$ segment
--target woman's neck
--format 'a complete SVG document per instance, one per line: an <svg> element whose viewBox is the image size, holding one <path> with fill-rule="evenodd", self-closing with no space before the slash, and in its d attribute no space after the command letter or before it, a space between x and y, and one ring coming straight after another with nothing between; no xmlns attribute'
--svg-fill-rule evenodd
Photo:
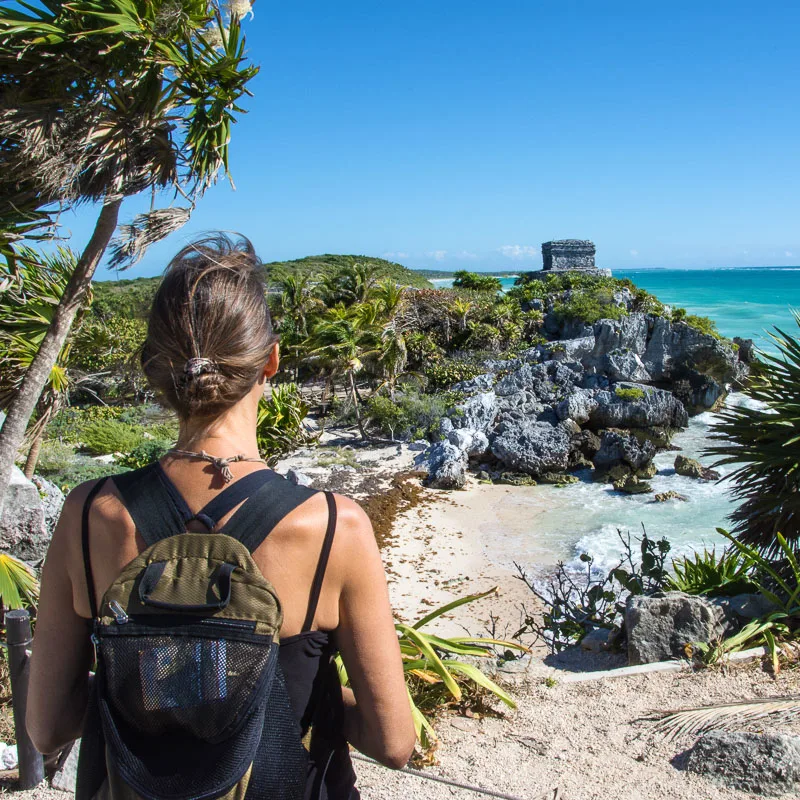
<svg viewBox="0 0 800 800"><path fill-rule="evenodd" d="M213 420L203 419L190 419L181 422L179 435L176 447L182 450L198 452L202 450L214 456L227 457L240 454L250 457L258 457L255 416L236 406Z"/></svg>

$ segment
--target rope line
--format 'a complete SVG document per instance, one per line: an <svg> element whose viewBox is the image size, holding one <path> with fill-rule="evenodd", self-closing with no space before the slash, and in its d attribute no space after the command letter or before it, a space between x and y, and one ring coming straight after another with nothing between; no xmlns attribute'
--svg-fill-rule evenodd
<svg viewBox="0 0 800 800"><path fill-rule="evenodd" d="M409 767L403 767L400 772L425 780L436 782L503 800L526 800L515 795L500 792L464 782L457 781L439 776L427 774ZM541 796L537 800L565 800L558 787ZM356 751L351 751L351 757L379 767L385 767L382 764Z"/></svg>

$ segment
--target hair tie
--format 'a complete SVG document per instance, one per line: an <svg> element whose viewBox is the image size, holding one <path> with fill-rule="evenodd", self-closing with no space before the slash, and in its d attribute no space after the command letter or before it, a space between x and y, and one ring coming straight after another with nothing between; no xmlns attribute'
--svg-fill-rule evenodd
<svg viewBox="0 0 800 800"><path fill-rule="evenodd" d="M206 373L213 373L218 371L218 366L212 359L196 357L187 360L184 366L184 372L188 377L193 378Z"/></svg>

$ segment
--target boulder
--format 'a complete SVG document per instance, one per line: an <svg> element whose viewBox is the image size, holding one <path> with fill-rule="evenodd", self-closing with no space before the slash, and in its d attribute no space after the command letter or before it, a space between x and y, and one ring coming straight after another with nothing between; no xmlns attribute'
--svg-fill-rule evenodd
<svg viewBox="0 0 800 800"><path fill-rule="evenodd" d="M577 338L567 339L542 345L538 348L543 355L542 361L550 359L565 361L576 361L581 362L593 353L595 342L594 334Z"/></svg>
<svg viewBox="0 0 800 800"><path fill-rule="evenodd" d="M34 483L26 478L18 467L14 466L6 498L0 529L0 550L7 552L19 559L30 562L36 562L44 558L49 544L50 538L45 520L44 505L38 489Z"/></svg>
<svg viewBox="0 0 800 800"><path fill-rule="evenodd" d="M517 473L505 471L499 474L496 480L496 483L501 484L519 486L536 486L537 482L529 475L521 473Z"/></svg>
<svg viewBox="0 0 800 800"><path fill-rule="evenodd" d="M754 343L752 339L744 339L740 337L734 337L733 341L738 347L738 357L740 361L749 364L755 360L756 354Z"/></svg>
<svg viewBox="0 0 800 800"><path fill-rule="evenodd" d="M556 412L560 420L570 419L579 424L583 424L589 421L592 413L597 408L598 402L595 397L595 392L585 389L578 388L556 405Z"/></svg>
<svg viewBox="0 0 800 800"><path fill-rule="evenodd" d="M577 476L556 472L544 472L539 477L539 483L560 486L564 486L581 482Z"/></svg>
<svg viewBox="0 0 800 800"><path fill-rule="evenodd" d="M491 390L494 385L496 379L494 374L490 373L486 373L458 383L451 387L453 391L469 394L480 392L487 392Z"/></svg>
<svg viewBox="0 0 800 800"><path fill-rule="evenodd" d="M466 451L471 447L473 439L473 433L471 430L463 428L455 428L447 434L447 441L462 451Z"/></svg>
<svg viewBox="0 0 800 800"><path fill-rule="evenodd" d="M694 642L708 643L731 634L738 628L738 622L726 608L704 597L689 595L682 592L662 592L649 596L641 595L628 597L625 615L625 627L627 635L629 664L635 665L686 657L685 647Z"/></svg>
<svg viewBox="0 0 800 800"><path fill-rule="evenodd" d="M34 475L32 481L38 490L42 503L45 525L50 537L54 530L62 509L65 499L64 494L58 486L44 478L38 475Z"/></svg>
<svg viewBox="0 0 800 800"><path fill-rule="evenodd" d="M649 382L651 379L639 355L629 350L616 349L602 356L600 367L612 381L619 381Z"/></svg>
<svg viewBox="0 0 800 800"><path fill-rule="evenodd" d="M545 422L527 420L515 425L504 424L499 427L491 441L491 451L496 458L512 470L524 472L536 476L548 471L562 471L567 468L570 449L570 436L560 427L555 427Z"/></svg>
<svg viewBox="0 0 800 800"><path fill-rule="evenodd" d="M793 735L716 730L704 734L682 759L687 770L707 777L719 783L760 797L787 794L796 796L800 777L800 737Z"/></svg>
<svg viewBox="0 0 800 800"><path fill-rule="evenodd" d="M486 455L489 451L489 441L487 435L480 431L474 431L472 434L472 440L470 445L467 449L467 455L471 458L480 458Z"/></svg>
<svg viewBox="0 0 800 800"><path fill-rule="evenodd" d="M459 406L460 414L459 427L487 433L493 425L499 409L497 395L493 392L483 392L469 398Z"/></svg>
<svg viewBox="0 0 800 800"><path fill-rule="evenodd" d="M639 479L636 475L629 475L624 478L613 483L614 489L627 494L637 494L650 493L653 491L652 486L648 483Z"/></svg>
<svg viewBox="0 0 800 800"><path fill-rule="evenodd" d="M434 444L427 451L416 458L415 463L418 469L428 472L427 485L433 488L442 489L462 489L466 482L466 473L468 460L465 452L447 441Z"/></svg>
<svg viewBox="0 0 800 800"><path fill-rule="evenodd" d="M287 471L285 476L287 480L296 485L301 486L310 486L312 483L312 479L300 470L293 468L289 468Z"/></svg>
<svg viewBox="0 0 800 800"><path fill-rule="evenodd" d="M720 474L715 470L705 467L698 461L681 454L677 455L674 464L675 470L678 475L711 481L720 479Z"/></svg>
<svg viewBox="0 0 800 800"><path fill-rule="evenodd" d="M595 468L601 472L609 470L616 465L622 464L627 465L634 470L644 469L652 460L655 455L655 447L647 440L640 442L635 436L615 431L605 431L602 436L600 446L593 459Z"/></svg>
<svg viewBox="0 0 800 800"><path fill-rule="evenodd" d="M597 403L590 415L590 423L595 429L604 428L639 428L662 427L682 428L688 424L688 415L683 405L671 392L641 384L622 382L617 384L614 391L598 391L595 396ZM641 395L630 399L619 396L616 389Z"/></svg>
<svg viewBox="0 0 800 800"><path fill-rule="evenodd" d="M576 449L588 460L592 460L597 453L601 446L601 440L599 436L591 431L584 430L573 439L573 443Z"/></svg>
<svg viewBox="0 0 800 800"><path fill-rule="evenodd" d="M500 380L495 389L496 394L501 397L510 396L523 391L533 395L538 401L547 405L554 405L574 390L576 384L581 380L583 373L581 365L574 361L551 361L538 364L526 364Z"/></svg>
<svg viewBox="0 0 800 800"><path fill-rule="evenodd" d="M687 497L673 490L670 490L666 492L656 494L652 502L666 502L673 499L685 502L689 501Z"/></svg>

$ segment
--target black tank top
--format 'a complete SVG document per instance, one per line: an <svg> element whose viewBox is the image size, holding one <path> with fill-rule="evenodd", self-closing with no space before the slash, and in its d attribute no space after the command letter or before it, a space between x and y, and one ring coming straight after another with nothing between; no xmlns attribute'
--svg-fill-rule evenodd
<svg viewBox="0 0 800 800"><path fill-rule="evenodd" d="M332 495L328 495L329 520L313 582L302 632L281 640L279 659L294 713L304 735L309 737L309 769L304 800L359 800L348 746L343 734L343 709L340 684L333 659L336 653L335 643L327 631L311 630L336 529L336 507ZM262 541L288 513L298 507L318 491L291 483L270 469L259 470L242 477L227 487L195 515L158 461L146 467L114 478L125 505L138 528L142 527L132 504L125 503L126 487L135 481L146 480L153 495L151 507L169 505L169 513L179 516L183 526L197 519L211 531L234 507L242 505L220 531L234 536L247 545ZM79 786L100 785L105 772L104 757L98 718L96 722L90 698L79 763Z"/></svg>

